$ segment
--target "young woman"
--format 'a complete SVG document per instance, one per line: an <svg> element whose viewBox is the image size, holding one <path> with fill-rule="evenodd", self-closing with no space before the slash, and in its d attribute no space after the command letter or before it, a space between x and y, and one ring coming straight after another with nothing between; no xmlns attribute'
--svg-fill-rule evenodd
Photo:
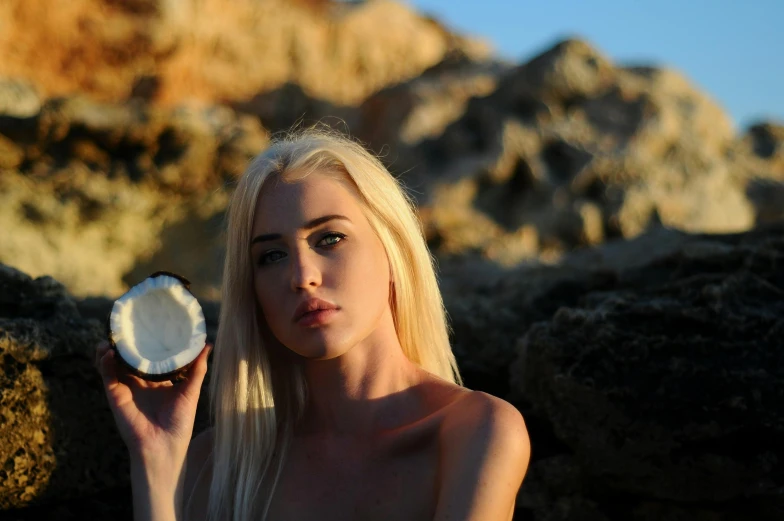
<svg viewBox="0 0 784 521"><path fill-rule="evenodd" d="M236 186L228 210L228 231L220 316L209 389L213 427L191 439L196 406L211 346L206 347L192 368L187 382L176 385L147 383L121 371L106 344L98 346L96 360L115 419L130 454L135 520L404 521L507 521L512 518L515 499L528 465L530 446L524 422L517 409L499 398L463 388L449 342L445 313L432 262L410 198L378 160L353 141L322 131L308 130L276 142L253 161Z"/></svg>

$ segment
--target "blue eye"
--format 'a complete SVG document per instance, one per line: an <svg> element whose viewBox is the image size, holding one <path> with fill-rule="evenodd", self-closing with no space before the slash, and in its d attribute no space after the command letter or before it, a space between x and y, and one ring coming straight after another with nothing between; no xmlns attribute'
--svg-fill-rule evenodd
<svg viewBox="0 0 784 521"><path fill-rule="evenodd" d="M278 260L283 257L275 257L278 254L285 256L285 254L279 250L273 250L260 255L257 265L262 266ZM318 244L319 244L328 239L339 239L336 241L332 241L324 244L325 247L330 248L335 246L346 238L346 235L338 232L327 232L321 239ZM271 260L270 257L273 257Z"/></svg>
<svg viewBox="0 0 784 521"><path fill-rule="evenodd" d="M342 241L346 237L344 234L335 232L330 232L323 237L322 240L323 241L326 239L332 238L336 238L340 239L337 241L326 245L328 246L333 246Z"/></svg>

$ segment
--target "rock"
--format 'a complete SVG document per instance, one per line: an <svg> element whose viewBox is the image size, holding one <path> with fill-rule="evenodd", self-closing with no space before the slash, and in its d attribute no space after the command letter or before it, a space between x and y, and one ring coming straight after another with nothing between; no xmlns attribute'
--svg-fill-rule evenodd
<svg viewBox="0 0 784 521"><path fill-rule="evenodd" d="M586 271L545 266L525 265L502 271L494 263L455 263L451 261L442 266L443 294L453 333L451 337L452 345L468 387L485 391L501 397L509 396L508 368L517 357L516 348L517 341L533 324L550 318L560 307L576 304L583 295L592 291L600 291L610 287L615 280L615 274L604 270Z"/></svg>
<svg viewBox="0 0 784 521"><path fill-rule="evenodd" d="M576 302L561 307L551 319L534 324L519 343L519 357L511 372L515 395L528 401L552 423L554 435L573 451L585 483L590 483L588 498L612 497L626 494L643 499L632 516L612 517L619 519L651 519L655 512L694 511L699 519L713 519L708 513L724 512L723 504L733 503L732 510L717 519L776 519L784 510L780 444L784 423L779 407L782 374L778 356L784 345L784 228L780 225L746 234L695 238L677 252L638 268L621 271L616 282L600 291L584 293Z"/></svg>
<svg viewBox="0 0 784 521"><path fill-rule="evenodd" d="M570 251L620 237L632 238L662 226L694 233L739 231L782 218L775 125L760 125L740 140L735 139L728 119L714 102L691 86L682 75L665 69L615 66L585 42L567 39L515 69L491 60L479 60L459 46L418 77L378 92L357 108L316 97L300 83L291 83L230 103L242 115L220 106L161 108L138 99L122 104L100 103L81 96L46 100L37 114L29 117L0 116L0 165L12 169L2 182L0 213L18 231L0 240L0 259L33 275L52 274L78 296L121 293L134 278L154 266L189 273L206 283L204 298L216 299L221 248L217 226L233 180L269 141L260 121L276 132L300 119L305 125L319 119L355 134L378 151L418 204L431 249L441 263L460 255L490 260L506 267L530 261L554 262ZM191 255L199 233L210 243L208 256ZM91 252L84 262L61 262L62 255L76 260ZM46 254L34 254L28 244ZM348 7L345 16L357 14Z"/></svg>
<svg viewBox="0 0 784 521"><path fill-rule="evenodd" d="M468 100L473 97L481 97L489 94L495 89L498 79L509 66L495 61L474 61L464 55L455 53L411 80L387 87L373 94L359 106L356 124L352 127L355 134L373 150L384 153L385 158L393 162L403 161L408 164L416 160L406 156L414 152L410 149L424 140L438 137L448 125L464 114Z"/></svg>
<svg viewBox="0 0 784 521"><path fill-rule="evenodd" d="M491 251L487 246L458 239L467 236L492 237L495 242L514 242L517 231L532 226L538 238L539 252L517 250L518 254L504 259L505 266L532 258L553 259L575 248L617 237L631 238L662 225L694 233L723 233L747 230L755 224L755 208L748 198L744 176L750 166L727 159L736 142L731 122L718 105L696 89L678 72L650 67L617 67L581 40L566 40L501 76L493 93L469 100L463 116L448 126L441 135L419 143L405 174L422 194L418 200L435 219L443 213L429 206L438 205L440 194L455 190L473 195L462 199L463 210L451 205L449 213L464 213L472 217L448 225L438 221L427 226L438 230L439 244L465 246L437 252L443 256L475 252L478 247L484 256ZM505 231L487 235L488 221Z"/></svg>
<svg viewBox="0 0 784 521"><path fill-rule="evenodd" d="M770 122L763 122L751 126L747 134L743 139L756 156L760 158L771 162L772 170L779 175L784 176L784 125L777 124Z"/></svg>
<svg viewBox="0 0 784 521"><path fill-rule="evenodd" d="M106 337L105 322L114 301L100 298L75 301L63 286L50 277L31 278L18 270L0 264L0 425L0 510L4 519L9 515L16 519L96 519L102 516L130 520L130 472L127 450L116 429L99 376L93 366L94 346ZM197 411L195 434L208 425L207 398L208 379L206 379ZM216 323L215 306L204 303L213 342Z"/></svg>
<svg viewBox="0 0 784 521"><path fill-rule="evenodd" d="M41 100L34 86L27 82L16 78L0 78L0 114L22 119L36 115L41 110Z"/></svg>
<svg viewBox="0 0 784 521"><path fill-rule="evenodd" d="M97 100L119 102L132 97L150 98L167 105L197 102L207 104L248 99L258 93L272 91L291 81L302 86L309 96L338 104L357 104L378 89L412 78L456 50L474 58L487 58L491 47L482 41L458 35L430 17L423 16L401 3L384 0L368 2L292 2L285 0L225 3L213 1L136 0L119 4L109 0L54 5L44 0L9 0L0 5L0 17L10 29L0 32L0 75L27 78L46 97L84 93ZM155 85L149 86L149 78L155 78Z"/></svg>
<svg viewBox="0 0 784 521"><path fill-rule="evenodd" d="M175 271L202 282L203 297L215 298L222 259L220 219L225 208L231 182L244 170L249 160L268 144L268 135L252 116L237 115L226 107L162 109L139 103L108 105L78 97L47 100L38 116L24 120L10 117L0 118L0 148L4 143L3 132L16 133L23 160L15 160L17 170L5 170L0 180L0 218L14 233L0 235L0 260L34 276L52 275L78 296L120 296L137 277L161 269ZM41 137L28 142L23 135L25 125L32 125L31 135ZM201 255L206 241L211 242L213 255ZM183 229L196 233L187 245L184 240ZM172 243L161 240L173 236ZM175 262L161 266L158 262Z"/></svg>
<svg viewBox="0 0 784 521"><path fill-rule="evenodd" d="M22 163L24 159L24 150L12 141L0 134L0 169L14 169Z"/></svg>
<svg viewBox="0 0 784 521"><path fill-rule="evenodd" d="M33 279L14 269L0 265L0 385L2 405L0 419L0 461L4 463L0 475L0 510L76 497L128 483L128 463L123 444L113 430L113 420L106 404L99 377L92 367L92 349L104 335L99 322L81 318L74 303L63 286L50 277Z"/></svg>
<svg viewBox="0 0 784 521"><path fill-rule="evenodd" d="M522 65L506 79L502 88L507 91L507 102L517 99L533 98L544 101L548 106L555 107L582 99L595 97L606 91L615 81L616 71L611 62L599 53L587 42L577 39L567 39L557 43L528 62Z"/></svg>
<svg viewBox="0 0 784 521"><path fill-rule="evenodd" d="M111 177L123 175L135 182L142 182L167 191L190 194L214 188L227 177L232 178L236 172L225 172L216 167L222 163L221 153L228 148L236 149L237 133L250 137L253 150L243 150L246 162L257 153L257 147L266 146L266 132L249 118L237 117L232 110L221 106L196 108L184 106L163 110L147 104L134 102L116 105L95 102L81 96L49 100L45 105L40 116L38 134L45 137L38 142L38 162L50 158L53 162L68 163L74 161L84 164L93 170L105 172Z"/></svg>
<svg viewBox="0 0 784 521"><path fill-rule="evenodd" d="M679 146L700 155L719 155L726 150L735 137L732 121L721 107L706 94L697 90L685 76L672 69L652 67L624 67L619 70L617 86L613 94L642 104L642 124L634 133L634 141L631 145L648 151L649 155L656 156L665 155L669 146Z"/></svg>
<svg viewBox="0 0 784 521"><path fill-rule="evenodd" d="M746 187L746 195L755 208L755 219L758 224L773 223L784 220L784 179L781 181L772 180L767 178L750 179Z"/></svg>
<svg viewBox="0 0 784 521"><path fill-rule="evenodd" d="M775 222L784 219L784 126L771 122L761 122L751 126L748 130L735 144L730 152L731 161L745 183L746 194L755 211L755 220L758 224Z"/></svg>
<svg viewBox="0 0 784 521"><path fill-rule="evenodd" d="M307 95L300 85L289 82L276 89L261 92L247 100L233 102L231 105L236 111L257 117L261 124L273 133L289 131L293 127L308 127L318 124L325 124L346 132L348 127L353 127L356 116L354 107L336 105L325 100L313 98Z"/></svg>

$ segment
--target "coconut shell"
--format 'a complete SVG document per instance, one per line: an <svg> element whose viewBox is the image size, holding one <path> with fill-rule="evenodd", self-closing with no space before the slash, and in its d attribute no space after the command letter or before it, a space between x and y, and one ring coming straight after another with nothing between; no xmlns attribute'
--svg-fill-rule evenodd
<svg viewBox="0 0 784 521"><path fill-rule="evenodd" d="M122 356L116 345L112 335L111 324L111 310L106 319L106 324L107 338L111 348L115 354L115 360L118 360L121 366L130 373L146 381L155 382L171 381L172 383L176 383L187 380L187 373L196 360L195 359L186 365L172 372L160 374L149 374L139 370L127 362ZM144 279L145 280L161 276L168 276L177 279L190 294L195 297L190 289L190 281L185 277L175 273L167 271L157 271Z"/></svg>

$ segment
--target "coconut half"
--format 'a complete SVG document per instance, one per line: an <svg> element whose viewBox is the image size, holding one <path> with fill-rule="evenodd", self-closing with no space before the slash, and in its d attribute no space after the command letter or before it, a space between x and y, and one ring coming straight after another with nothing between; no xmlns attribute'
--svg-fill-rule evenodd
<svg viewBox="0 0 784 521"><path fill-rule="evenodd" d="M206 325L201 306L190 290L190 282L183 277L169 272L158 271L145 279L115 301L108 320L109 340L119 359L134 374L148 381L183 380L187 370L206 345Z"/></svg>

